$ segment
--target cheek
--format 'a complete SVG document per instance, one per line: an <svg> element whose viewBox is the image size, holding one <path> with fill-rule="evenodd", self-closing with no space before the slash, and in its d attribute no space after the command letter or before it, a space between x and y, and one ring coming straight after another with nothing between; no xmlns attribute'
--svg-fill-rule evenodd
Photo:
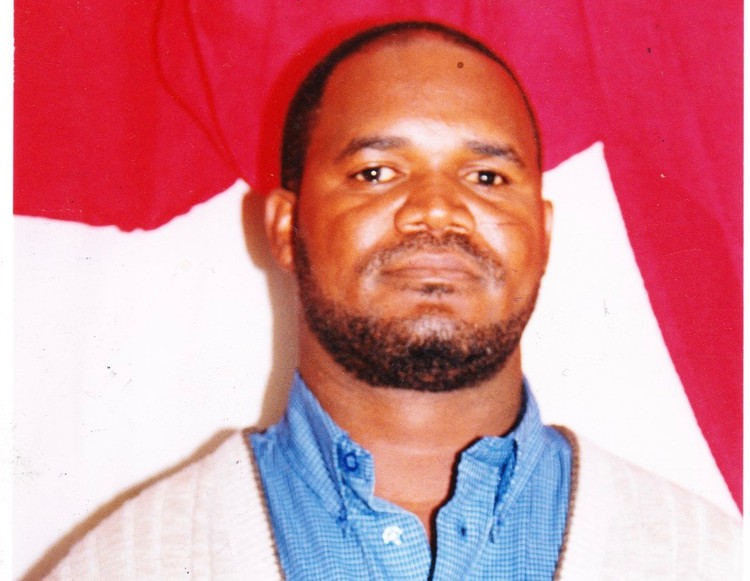
<svg viewBox="0 0 750 581"><path fill-rule="evenodd" d="M516 218L494 216L483 220L480 234L487 244L500 259L508 271L506 284L523 286L524 281L538 278L544 270L545 260L544 232L538 221Z"/></svg>
<svg viewBox="0 0 750 581"><path fill-rule="evenodd" d="M350 208L331 219L332 237L331 244L356 258L363 258L386 239L391 231L392 219L386 212L378 212L364 205L359 207Z"/></svg>
<svg viewBox="0 0 750 581"><path fill-rule="evenodd" d="M393 222L392 209L377 199L353 200L349 199L347 204L340 203L312 204L310 209L300 207L300 226L305 237L315 273L325 273L334 280L334 285L345 290L353 284L358 275L354 268L375 249L389 239L393 234Z"/></svg>

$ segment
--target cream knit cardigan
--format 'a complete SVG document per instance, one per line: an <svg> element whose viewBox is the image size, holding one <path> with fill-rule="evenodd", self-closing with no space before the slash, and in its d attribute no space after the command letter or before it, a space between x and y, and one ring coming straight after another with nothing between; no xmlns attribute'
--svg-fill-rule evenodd
<svg viewBox="0 0 750 581"><path fill-rule="evenodd" d="M237 432L207 457L155 484L121 507L81 540L47 579L65 581L218 580L222 581L273 580L282 578L258 474L245 435ZM567 528L555 578L560 581L673 581L703 580L730 581L741 578L741 525L712 506L674 486L600 450L576 437L568 430L559 428L570 440L574 450L571 499Z"/></svg>

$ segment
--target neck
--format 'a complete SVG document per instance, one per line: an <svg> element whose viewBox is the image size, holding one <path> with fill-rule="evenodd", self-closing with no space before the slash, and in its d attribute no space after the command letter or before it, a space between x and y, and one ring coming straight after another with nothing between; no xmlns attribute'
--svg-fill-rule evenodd
<svg viewBox="0 0 750 581"><path fill-rule="evenodd" d="M432 537L434 515L449 497L457 456L474 441L485 436L507 434L518 419L522 404L522 377L519 350L513 353L502 370L490 379L472 387L444 393L435 393L371 386L355 379L334 362L307 329L301 332L300 358L300 373L325 410L340 427L373 455L375 467L375 494L416 514L424 525L428 536Z"/></svg>

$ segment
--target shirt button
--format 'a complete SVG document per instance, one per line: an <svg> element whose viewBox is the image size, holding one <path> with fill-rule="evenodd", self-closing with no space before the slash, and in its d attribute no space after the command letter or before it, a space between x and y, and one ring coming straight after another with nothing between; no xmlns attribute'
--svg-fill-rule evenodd
<svg viewBox="0 0 750 581"><path fill-rule="evenodd" d="M357 470L358 466L358 460L356 454L353 452L349 452L343 458L345 467L348 471L353 472Z"/></svg>
<svg viewBox="0 0 750 581"><path fill-rule="evenodd" d="M398 525L392 525L387 527L383 531L382 538L385 545L392 544L399 546L402 544L401 537L403 535L403 531Z"/></svg>

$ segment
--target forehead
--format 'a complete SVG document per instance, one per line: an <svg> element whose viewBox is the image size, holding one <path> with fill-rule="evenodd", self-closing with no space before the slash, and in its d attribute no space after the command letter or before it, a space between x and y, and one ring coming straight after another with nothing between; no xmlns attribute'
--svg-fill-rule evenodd
<svg viewBox="0 0 750 581"><path fill-rule="evenodd" d="M517 146L533 156L536 151L532 121L521 92L510 74L498 63L475 50L430 33L416 33L411 35L377 41L339 64L326 85L312 141L317 137L327 139L341 137L341 131L350 133L375 131L391 121L406 118L437 120L449 125L472 124L489 132L501 132L504 139L518 142Z"/></svg>

